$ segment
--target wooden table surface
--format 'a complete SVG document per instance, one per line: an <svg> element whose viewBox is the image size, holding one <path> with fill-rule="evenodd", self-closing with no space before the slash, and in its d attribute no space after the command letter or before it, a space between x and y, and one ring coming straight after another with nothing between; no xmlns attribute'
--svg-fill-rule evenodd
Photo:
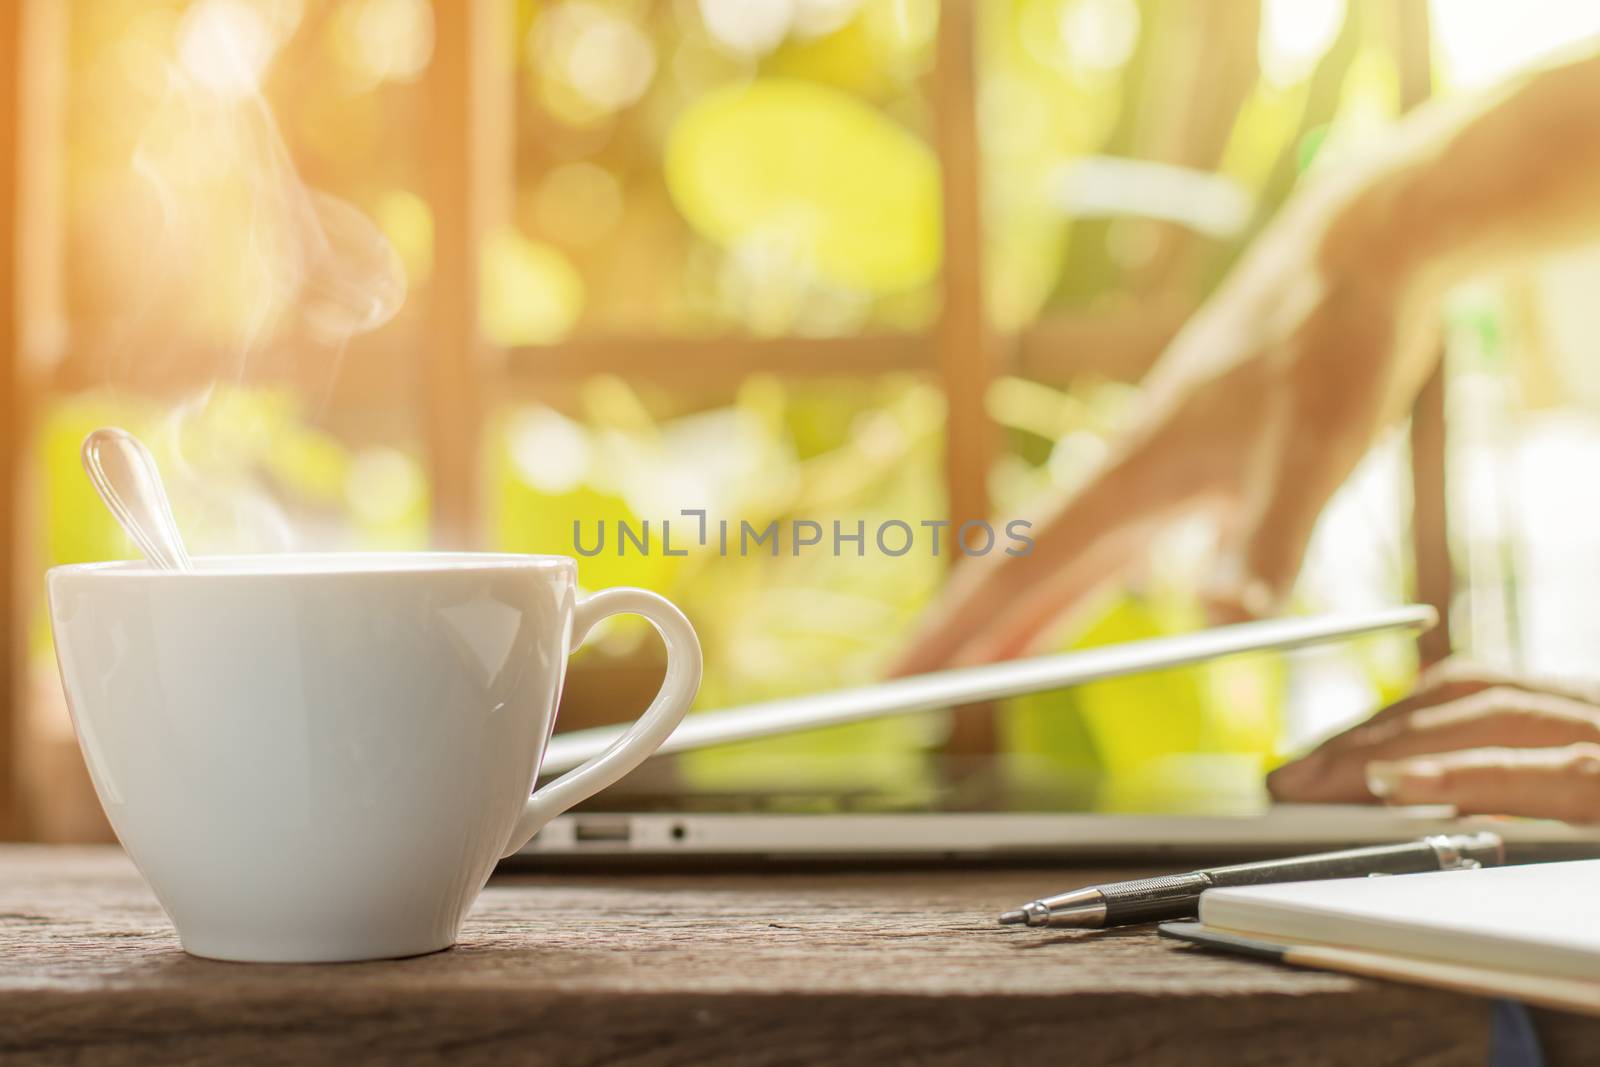
<svg viewBox="0 0 1600 1067"><path fill-rule="evenodd" d="M1483 1064L1489 1040L1488 1002L1432 991L1211 955L1159 941L1149 929L1062 933L997 928L995 911L1058 885L1131 873L1066 869L738 874L552 873L498 878L484 891L453 951L406 960L340 965L241 965L190 958L129 862L115 849L0 845L0 1064L388 1063L715 1064L977 1063ZM1551 1063L1600 1063L1600 1021L1542 1013L1535 1015Z"/></svg>

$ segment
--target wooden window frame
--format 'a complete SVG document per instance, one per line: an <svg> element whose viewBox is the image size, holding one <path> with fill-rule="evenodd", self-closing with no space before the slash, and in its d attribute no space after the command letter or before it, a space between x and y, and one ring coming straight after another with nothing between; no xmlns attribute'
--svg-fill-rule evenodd
<svg viewBox="0 0 1600 1067"><path fill-rule="evenodd" d="M1454 571L1450 550L1447 493L1446 354L1440 341L1436 365L1414 401L1409 432L1412 497L1412 546L1416 600L1433 606L1439 616L1439 625L1418 637L1418 655L1424 667L1447 657L1452 649L1450 613L1454 597ZM1403 109L1409 110L1425 103L1432 93L1431 31L1426 0L1408 0L1395 6L1394 40Z"/></svg>
<svg viewBox="0 0 1600 1067"><path fill-rule="evenodd" d="M423 402L434 497L433 537L442 547L474 543L484 515L479 441L486 389L496 382L532 389L561 377L598 373L699 378L759 373L864 375L911 369L937 375L947 401L945 487L952 521L986 518L989 511L987 475L997 451L998 435L983 406L998 366L984 313L973 0L942 0L933 84L936 100L935 148L944 175L942 309L933 331L923 334L768 340L743 339L579 338L551 345L490 352L481 338L477 318L478 246L489 226L504 218L515 176L511 171L515 77L499 35L511 20L510 0L473 0L436 6L435 51L429 74L428 183L436 217L436 243L425 362Z"/></svg>
<svg viewBox="0 0 1600 1067"><path fill-rule="evenodd" d="M25 677L27 668L25 632L27 615L24 595L21 506L22 453L27 441L26 408L23 395L21 307L18 295L20 210L22 59L23 4L0 4L0 610L6 614L0 620L0 767L0 837L21 837L23 828L17 784Z"/></svg>

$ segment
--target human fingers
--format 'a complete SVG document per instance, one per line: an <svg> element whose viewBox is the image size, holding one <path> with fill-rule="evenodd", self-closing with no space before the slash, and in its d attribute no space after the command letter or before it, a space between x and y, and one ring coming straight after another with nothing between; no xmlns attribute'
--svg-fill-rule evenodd
<svg viewBox="0 0 1600 1067"><path fill-rule="evenodd" d="M1111 579L1144 550L1153 531L1176 514L1216 502L1234 493L1238 459L1245 447L1245 431L1217 417L1213 395L1220 388L1214 384L1202 392L1205 399L1158 408L1139 429L1120 442L1118 454L1036 528L1031 553L997 561L969 560L956 569L950 586L890 673L898 676L1017 654L1075 603L1085 590Z"/></svg>
<svg viewBox="0 0 1600 1067"><path fill-rule="evenodd" d="M1287 778L1310 773L1328 758L1329 753L1356 741L1373 725L1388 719L1407 715L1418 709L1451 702L1493 687L1523 688L1502 673L1493 671L1460 657L1454 657L1436 664L1422 673L1412 691L1404 697L1381 708L1370 716L1323 741L1310 753L1287 763L1276 772Z"/></svg>
<svg viewBox="0 0 1600 1067"><path fill-rule="evenodd" d="M1278 799L1311 802L1348 802L1369 800L1365 769L1369 763L1429 753L1488 747L1543 748L1582 742L1600 742L1600 708L1564 698L1506 688L1491 688L1447 704L1420 708L1410 713L1368 723L1307 759L1273 773L1268 780L1268 788Z"/></svg>
<svg viewBox="0 0 1600 1067"><path fill-rule="evenodd" d="M1388 804L1451 804L1462 814L1499 814L1558 819L1579 823L1600 822L1600 745L1586 742L1554 748L1528 749L1487 748L1375 762L1368 767L1369 789Z"/></svg>

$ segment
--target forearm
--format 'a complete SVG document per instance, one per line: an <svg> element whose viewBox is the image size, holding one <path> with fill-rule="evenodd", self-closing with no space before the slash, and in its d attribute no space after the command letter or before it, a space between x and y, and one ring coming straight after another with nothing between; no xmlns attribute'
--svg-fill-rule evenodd
<svg viewBox="0 0 1600 1067"><path fill-rule="evenodd" d="M1139 426L1120 443L1114 456L1079 488L1032 518L1033 549L1025 556L995 555L968 559L958 566L935 614L897 667L901 673L912 673L963 659L961 649L1014 652L1026 643L1027 635L1116 575L1143 552L1151 531L1176 512L1237 491L1236 478L1249 442L1246 436L1228 431L1240 421L1228 418L1219 394L1238 396L1258 368L1245 364L1219 376L1201 396L1159 400Z"/></svg>
<svg viewBox="0 0 1600 1067"><path fill-rule="evenodd" d="M1020 646L1052 613L1071 607L1099 582L1111 579L1146 548L1151 530L1174 514L1219 499L1245 505L1235 555L1240 586L1268 586L1267 606L1293 579L1317 516L1384 425L1407 409L1434 362L1432 298L1440 288L1505 250L1539 250L1592 231L1600 220L1600 61L1599 57L1543 72L1491 99L1431 107L1403 121L1383 150L1309 184L1264 231L1211 300L1182 330L1145 381L1145 412L1099 471L1035 525L1031 556L966 561L900 669L910 672Z"/></svg>
<svg viewBox="0 0 1600 1067"><path fill-rule="evenodd" d="M1444 285L1507 258L1549 251L1600 234L1600 54L1541 71L1483 98L1466 102L1443 101L1423 108L1400 123L1388 145L1369 164L1371 172L1349 178L1360 186L1327 230L1321 257L1330 273L1373 272L1412 284Z"/></svg>

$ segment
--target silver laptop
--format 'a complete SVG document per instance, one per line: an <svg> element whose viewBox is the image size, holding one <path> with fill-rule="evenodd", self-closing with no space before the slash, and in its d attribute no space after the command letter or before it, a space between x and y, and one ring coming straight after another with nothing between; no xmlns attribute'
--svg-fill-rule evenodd
<svg viewBox="0 0 1600 1067"><path fill-rule="evenodd" d="M764 862L950 859L1151 858L1167 855L1263 855L1395 840L1490 822L1455 818L1448 809L1270 805L1256 760L1213 755L1178 757L1151 777L1157 784L1132 794L1124 784L1109 792L1098 772L1053 773L1018 784L1014 760L929 755L931 788L839 787L820 765L811 776L803 757L786 762L781 780L759 790L716 792L689 787L676 772L671 754L888 716L931 712L1256 652L1294 649L1386 631L1428 629L1437 619L1429 606L1406 606L1370 613L1273 620L906 678L869 686L696 714L686 719L652 759L626 779L548 825L508 864L549 865L581 861ZM542 773L552 777L603 751L622 734L621 726L556 734L547 751ZM1592 839L1592 834L1555 823L1493 820L1494 829L1515 839L1543 843Z"/></svg>

